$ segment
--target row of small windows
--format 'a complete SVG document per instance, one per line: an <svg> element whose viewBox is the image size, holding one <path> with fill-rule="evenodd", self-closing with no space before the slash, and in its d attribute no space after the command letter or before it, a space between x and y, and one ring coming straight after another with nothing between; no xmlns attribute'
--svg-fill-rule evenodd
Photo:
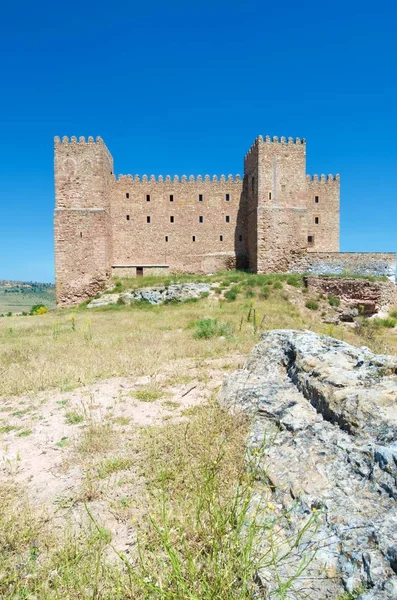
<svg viewBox="0 0 397 600"><path fill-rule="evenodd" d="M230 216L226 214L225 219L226 223L230 223ZM204 221L203 216L199 216L199 223L203 223ZM174 223L174 217L172 214L170 217L170 223ZM146 222L149 223L151 222L151 217L149 216L146 217ZM126 216L126 220L129 221L130 221L130 216L128 213Z"/></svg>
<svg viewBox="0 0 397 600"><path fill-rule="evenodd" d="M223 242L223 235L220 235L219 237L219 241L222 242ZM168 242L169 240L169 235L165 236L165 242ZM239 241L242 242L243 240L243 236L241 235L239 235ZM192 236L192 241L195 242L196 240L196 236Z"/></svg>
<svg viewBox="0 0 397 600"><path fill-rule="evenodd" d="M225 194L225 199L226 201L230 201L230 194L228 193ZM174 200L174 195L170 193L169 198L170 202L173 202ZM146 194L146 201L150 202L151 198L150 194ZM203 194L199 194L198 199L201 203L203 200ZM127 191L126 196L127 199L131 198L130 197L130 195Z"/></svg>

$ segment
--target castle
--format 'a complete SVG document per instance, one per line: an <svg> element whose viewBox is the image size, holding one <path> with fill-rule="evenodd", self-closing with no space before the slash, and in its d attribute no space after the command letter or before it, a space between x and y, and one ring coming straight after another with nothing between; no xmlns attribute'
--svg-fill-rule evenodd
<svg viewBox="0 0 397 600"><path fill-rule="evenodd" d="M136 276L169 272L210 273L225 269L245 268L257 273L278 272L339 272L347 267L355 272L373 272L390 275L395 267L395 254L367 255L339 253L339 224L340 186L339 175L306 176L306 143L304 139L258 137L244 157L244 175L181 177L114 176L113 159L102 138L55 138L55 260L57 305L64 306L78 303L102 290L112 276Z"/></svg>

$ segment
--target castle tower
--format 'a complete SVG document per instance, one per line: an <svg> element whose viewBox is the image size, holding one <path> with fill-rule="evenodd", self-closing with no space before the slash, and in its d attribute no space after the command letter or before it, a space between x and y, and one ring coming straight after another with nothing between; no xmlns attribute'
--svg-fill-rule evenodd
<svg viewBox="0 0 397 600"><path fill-rule="evenodd" d="M110 186L113 179L113 159L101 138L97 138L96 143L92 137L85 141L84 137L67 139L56 137L54 141L55 149L55 189L56 203L54 216L56 289L57 305L61 306L76 303L76 299L82 301L94 295L103 288L111 273L111 253L110 192Z"/></svg>
<svg viewBox="0 0 397 600"><path fill-rule="evenodd" d="M249 236L248 245L249 263L252 271L261 273L276 272L287 272L290 264L299 256L305 252L307 247L307 215L308 189L306 177L306 146L304 140L288 138L263 138L259 136L246 156L244 165L246 190L248 195L248 226Z"/></svg>

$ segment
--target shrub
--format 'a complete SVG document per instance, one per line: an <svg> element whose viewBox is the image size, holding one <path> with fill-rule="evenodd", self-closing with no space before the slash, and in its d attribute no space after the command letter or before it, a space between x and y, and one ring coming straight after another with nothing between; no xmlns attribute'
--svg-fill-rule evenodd
<svg viewBox="0 0 397 600"><path fill-rule="evenodd" d="M282 289L283 287L283 285L281 281L275 281L273 284L273 288L276 289Z"/></svg>
<svg viewBox="0 0 397 600"><path fill-rule="evenodd" d="M224 295L225 299L229 301L233 301L236 300L238 293L238 291L234 288L236 287L232 287L230 290L226 291Z"/></svg>
<svg viewBox="0 0 397 600"><path fill-rule="evenodd" d="M205 319L200 319L195 325L195 331L193 337L197 339L208 339L212 337L229 336L231 333L231 328L229 324L225 323L219 323L217 319L212 319L209 318Z"/></svg>
<svg viewBox="0 0 397 600"><path fill-rule="evenodd" d="M301 276L297 275L290 275L292 276L288 276L286 280L287 284L292 286L295 287L301 287L302 283L302 279Z"/></svg>
<svg viewBox="0 0 397 600"><path fill-rule="evenodd" d="M311 299L307 300L305 304L306 308L307 308L311 310L318 310L319 306L317 302L314 300L309 300Z"/></svg>
<svg viewBox="0 0 397 600"><path fill-rule="evenodd" d="M44 314L48 312L46 307L42 304L37 304L33 306L32 307L30 311L30 315L39 315Z"/></svg>
<svg viewBox="0 0 397 600"><path fill-rule="evenodd" d="M389 314L390 317L394 319L397 319L397 310L392 310Z"/></svg>
<svg viewBox="0 0 397 600"><path fill-rule="evenodd" d="M123 297L121 296L120 295L117 301L117 304L122 306L126 304L126 303Z"/></svg>
<svg viewBox="0 0 397 600"><path fill-rule="evenodd" d="M395 327L397 323L397 319L396 319L389 317L385 317L387 318L379 319L381 318L374 319L374 323L375 322L377 326L387 328L393 328Z"/></svg>
<svg viewBox="0 0 397 600"><path fill-rule="evenodd" d="M246 291L245 295L247 298L251 298L255 296L255 295L254 291L250 288L249 287Z"/></svg>
<svg viewBox="0 0 397 600"><path fill-rule="evenodd" d="M328 298L329 305L333 307L339 307L340 303L340 299L338 296L330 295Z"/></svg>
<svg viewBox="0 0 397 600"><path fill-rule="evenodd" d="M261 291L260 294L260 298L265 299L267 299L270 295L270 291L268 287L266 286L264 286Z"/></svg>

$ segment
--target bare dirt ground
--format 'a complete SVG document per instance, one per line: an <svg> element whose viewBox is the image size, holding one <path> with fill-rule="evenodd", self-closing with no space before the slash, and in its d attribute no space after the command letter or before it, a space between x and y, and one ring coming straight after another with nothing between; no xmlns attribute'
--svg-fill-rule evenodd
<svg viewBox="0 0 397 600"><path fill-rule="evenodd" d="M87 518L86 502L89 502L90 511L101 524L111 532L114 545L120 551L128 553L136 538L134 523L139 521L139 515L150 510L150 500L146 497L142 477L145 467L139 454L138 438L144 432L170 421L188 420L189 413L197 405L206 403L217 392L227 372L243 365L244 356L234 355L223 359L210 359L197 362L185 360L176 361L155 377L125 378L112 378L69 392L46 391L39 394L8 398L2 404L0 415L0 483L15 483L27 492L30 505L48 514L55 529L61 531L66 519L71 520L78 528Z"/></svg>

